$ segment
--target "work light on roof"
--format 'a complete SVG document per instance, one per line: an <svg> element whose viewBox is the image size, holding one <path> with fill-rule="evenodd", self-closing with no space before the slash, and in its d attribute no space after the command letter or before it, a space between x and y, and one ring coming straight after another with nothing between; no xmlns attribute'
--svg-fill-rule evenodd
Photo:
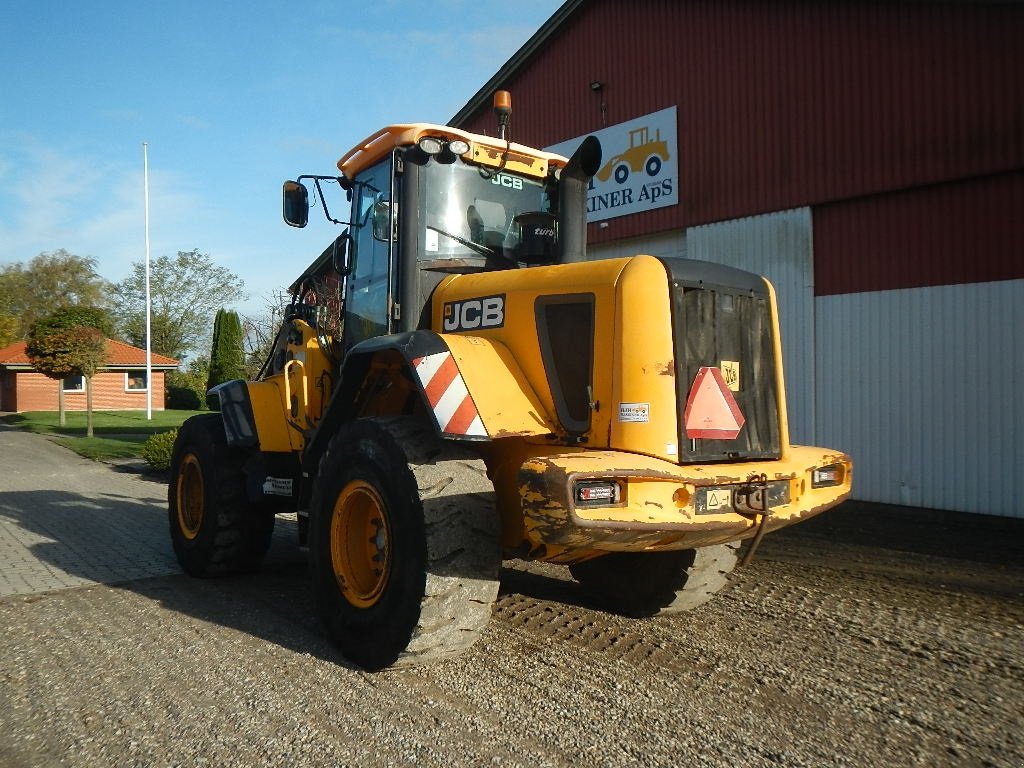
<svg viewBox="0 0 1024 768"><path fill-rule="evenodd" d="M429 155L436 155L440 153L444 147L444 142L440 137L428 136L420 139L418 143L420 149Z"/></svg>
<svg viewBox="0 0 1024 768"><path fill-rule="evenodd" d="M448 147L451 152L456 155L462 155L470 151L470 146L468 142L460 139L455 139L450 141Z"/></svg>

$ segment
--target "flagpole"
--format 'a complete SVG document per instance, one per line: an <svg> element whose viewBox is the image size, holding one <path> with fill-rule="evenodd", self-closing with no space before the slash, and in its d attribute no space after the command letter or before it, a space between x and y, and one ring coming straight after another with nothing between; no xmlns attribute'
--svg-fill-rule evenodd
<svg viewBox="0 0 1024 768"><path fill-rule="evenodd" d="M148 144L143 142L144 158L145 243L145 294L146 316L145 328L146 336L146 380L147 420L152 420L152 391L153 387L152 378L151 327L150 263L149 194L148 163Z"/></svg>

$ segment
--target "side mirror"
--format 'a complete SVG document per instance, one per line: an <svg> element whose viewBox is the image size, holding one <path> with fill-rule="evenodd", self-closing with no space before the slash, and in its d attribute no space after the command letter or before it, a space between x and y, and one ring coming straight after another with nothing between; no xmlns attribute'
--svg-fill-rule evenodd
<svg viewBox="0 0 1024 768"><path fill-rule="evenodd" d="M301 183L294 181L286 181L283 185L283 218L288 225L299 228L305 227L308 222L309 205L307 188Z"/></svg>

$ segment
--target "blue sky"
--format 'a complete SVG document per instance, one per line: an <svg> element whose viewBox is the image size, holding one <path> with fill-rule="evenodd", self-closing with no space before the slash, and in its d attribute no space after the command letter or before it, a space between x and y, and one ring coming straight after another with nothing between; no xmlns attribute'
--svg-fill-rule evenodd
<svg viewBox="0 0 1024 768"><path fill-rule="evenodd" d="M256 311L270 292L288 284L338 232L314 210L306 230L291 229L280 218L280 183L301 173L336 173L335 162L348 148L383 125L400 122L446 122L557 9L561 0L517 0L511 3L482 3L465 0L346 2L267 2L104 0L89 2L42 0L34 3L4 3L0 22L0 263L25 262L41 252L61 249L98 259L98 273L112 282L127 276L131 262L144 259L143 142L149 147L151 253L154 257L197 248L244 279L251 298L238 309Z"/></svg>

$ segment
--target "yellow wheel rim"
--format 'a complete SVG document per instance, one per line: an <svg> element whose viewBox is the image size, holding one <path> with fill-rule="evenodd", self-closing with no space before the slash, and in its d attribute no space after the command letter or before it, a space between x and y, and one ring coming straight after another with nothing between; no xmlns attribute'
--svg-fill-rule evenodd
<svg viewBox="0 0 1024 768"><path fill-rule="evenodd" d="M186 539L193 540L198 536L203 519L205 502L202 470L196 457L188 453L182 460L177 479L176 493L177 499L177 514L180 530Z"/></svg>
<svg viewBox="0 0 1024 768"><path fill-rule="evenodd" d="M391 532L384 503L376 489L365 481L355 480L347 484L338 496L332 511L330 535L331 556L334 573L341 591L350 604L365 609L377 603L385 589L390 571L391 551Z"/></svg>

